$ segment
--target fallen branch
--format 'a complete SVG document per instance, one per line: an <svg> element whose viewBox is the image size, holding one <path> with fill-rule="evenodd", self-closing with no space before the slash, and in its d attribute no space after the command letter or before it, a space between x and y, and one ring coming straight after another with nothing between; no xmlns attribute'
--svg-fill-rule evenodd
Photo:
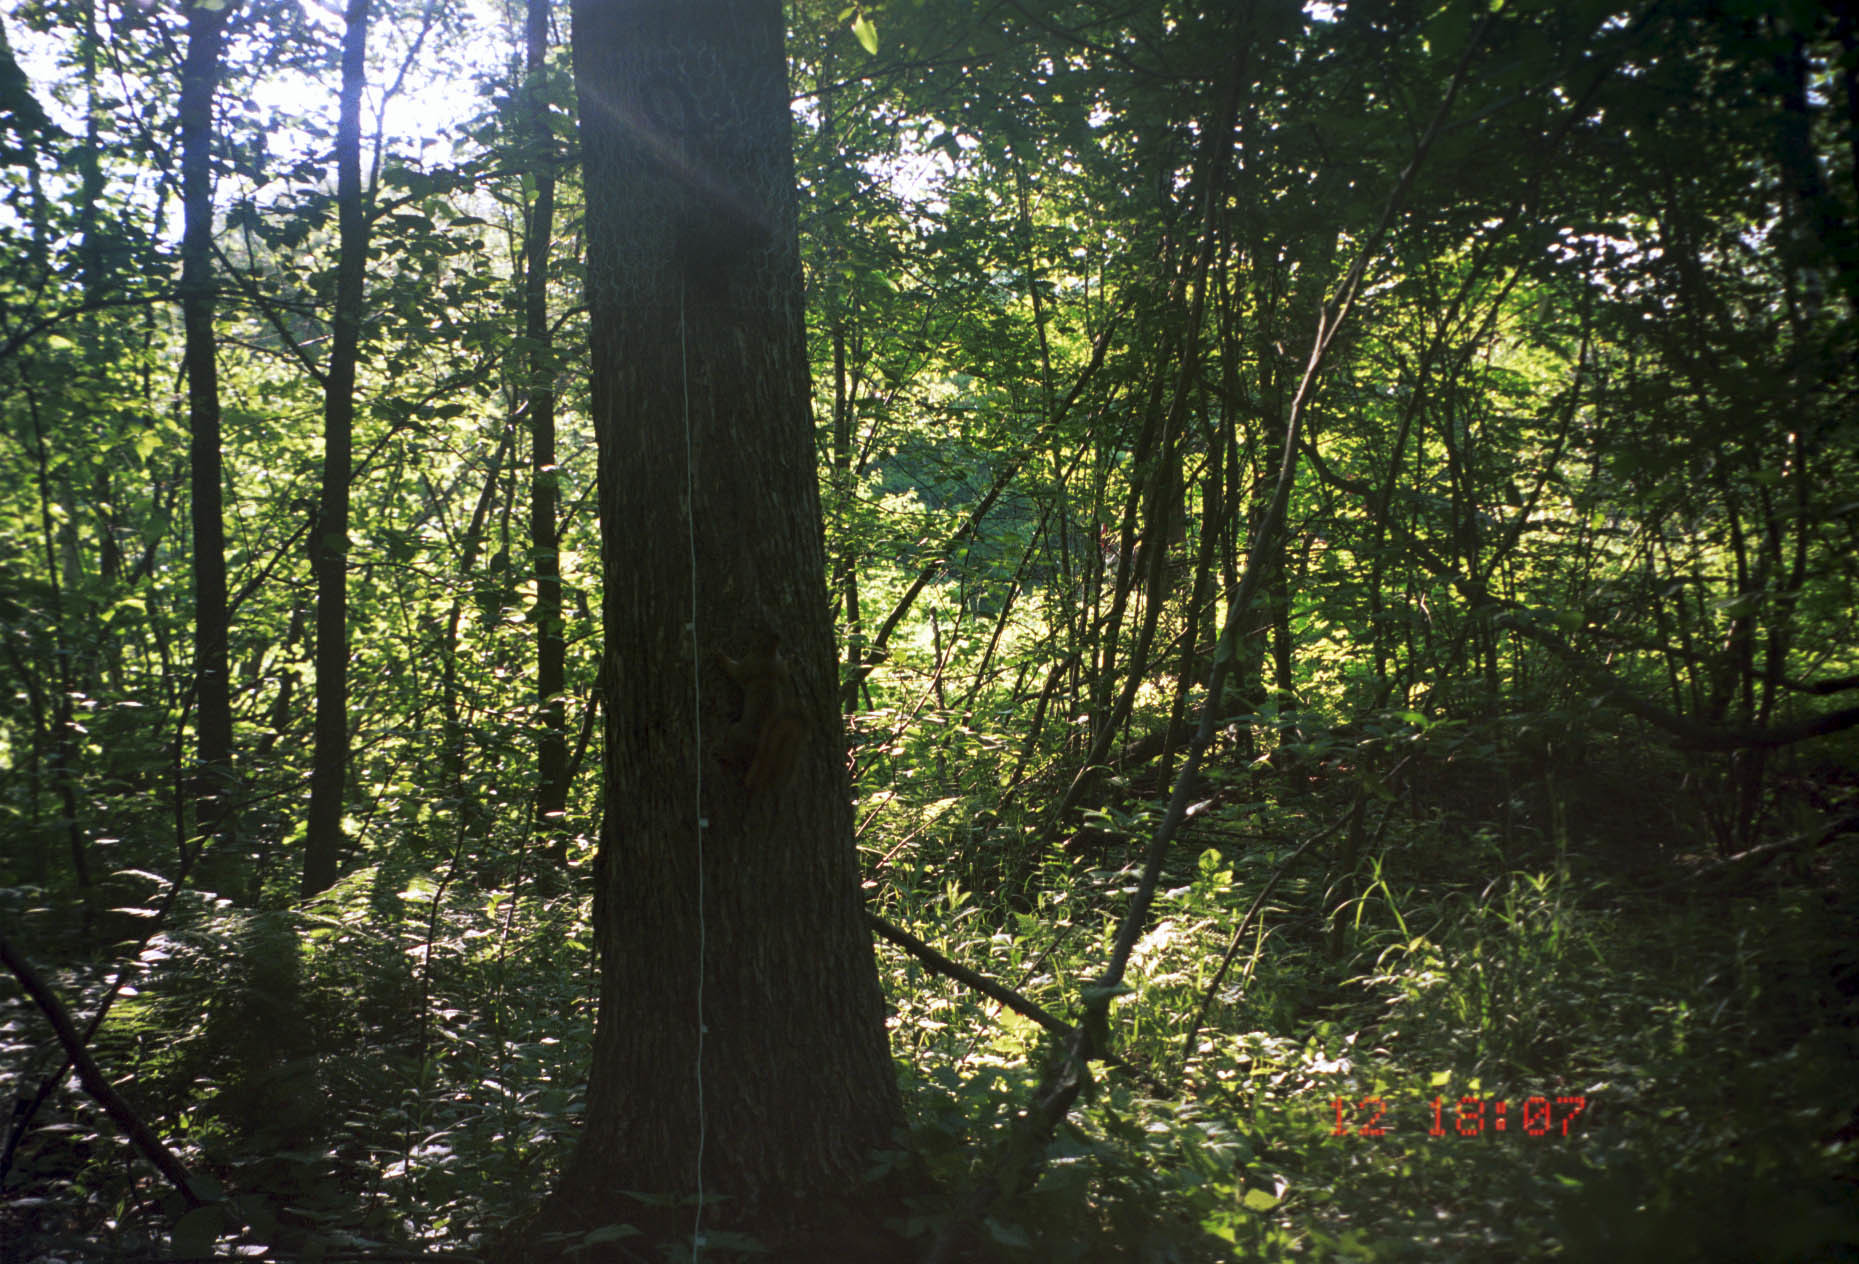
<svg viewBox="0 0 1859 1264"><path fill-rule="evenodd" d="M111 1085L85 1047L68 1010L31 964L20 955L5 936L0 934L0 961L11 971L53 1027L86 1092L103 1108L141 1154L162 1173L190 1209L204 1205L205 1200L195 1192L193 1178L170 1150Z"/></svg>
<svg viewBox="0 0 1859 1264"><path fill-rule="evenodd" d="M867 912L867 920L881 937L901 948L935 972L955 980L1027 1018L1059 1038L1068 1040L1076 1037L1077 1029L1019 993L949 958L915 936L877 915ZM1100 1050L1094 1056L1110 1065L1130 1074L1159 1096L1169 1095L1166 1087L1143 1070L1112 1053Z"/></svg>

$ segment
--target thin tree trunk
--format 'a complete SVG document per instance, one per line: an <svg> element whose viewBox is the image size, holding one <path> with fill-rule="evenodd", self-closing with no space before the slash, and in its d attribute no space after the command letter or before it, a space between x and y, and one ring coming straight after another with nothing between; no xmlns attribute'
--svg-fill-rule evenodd
<svg viewBox="0 0 1859 1264"><path fill-rule="evenodd" d="M1176 388L1161 419L1153 445L1154 472L1145 533L1148 603L1114 703L1105 712L1094 707L1092 744L1082 767L1046 823L1048 839L1061 830L1094 776L1092 770L1104 764L1116 734L1130 712L1143 676L1164 597L1170 513L1179 514L1180 479L1174 462L1198 370L1208 274L1217 245L1215 227L1223 164L1233 142L1243 76L1236 75L1226 90L1213 126L1204 133L1194 167L1200 187L1200 240L1186 285L1188 291ZM1116 666L1113 653L1106 653L1098 690L1106 690ZM1139 468L1146 453L1140 445L1136 457ZM1108 700L1107 691L1093 701ZM1159 401L1152 398L1152 417Z"/></svg>
<svg viewBox="0 0 1859 1264"><path fill-rule="evenodd" d="M229 619L222 508L221 415L216 364L215 289L212 271L212 115L225 27L233 6L210 7L196 3L187 10L188 45L183 67L179 110L184 221L180 294L183 319L190 433L191 508L193 544L196 724L199 770L195 793L195 819L198 832L225 842L236 836L236 793L228 652Z"/></svg>
<svg viewBox="0 0 1859 1264"><path fill-rule="evenodd" d="M85 301L100 304L107 282L102 239L98 232L99 207L105 190L100 158L103 151L102 123L107 109L104 93L100 91L97 57L98 48L96 3L83 7L82 76L85 92L85 142L77 157L81 183L78 226L81 243L80 270ZM112 490L111 465L114 434L97 454L93 483L99 538L99 574L107 586L120 578L122 558L117 532L118 510ZM112 363L112 352L106 332L110 324L93 316L84 322L84 342L93 364L99 369ZM114 638L106 638L99 648L108 659L113 677L120 663L120 645ZM184 65L181 112L185 117L188 82ZM182 164L185 202L185 175L188 164L184 153Z"/></svg>
<svg viewBox="0 0 1859 1264"><path fill-rule="evenodd" d="M336 147L339 248L330 363L325 382L324 470L321 495L310 545L317 595L315 674L317 695L309 812L302 890L307 896L324 890L335 881L342 840L342 821L349 756L346 702L348 646L346 626L348 531L354 401L368 236L360 169L361 115L369 0L348 0L341 60L341 81Z"/></svg>
<svg viewBox="0 0 1859 1264"><path fill-rule="evenodd" d="M537 186L525 234L524 310L529 359L526 392L532 437L530 533L535 582L534 620L537 638L538 780L535 804L535 829L548 843L549 858L559 865L567 863L566 833L561 825L566 803L567 750L565 736L565 653L557 517L559 489L556 461L554 354L548 317L547 294L555 195L555 157L546 83L549 0L528 0L526 28L525 147Z"/></svg>
<svg viewBox="0 0 1859 1264"><path fill-rule="evenodd" d="M458 678L458 641L463 612L462 589L475 582L472 578L507 458L514 443L514 426L506 424L485 468L483 485L462 537L456 565L457 582L440 642L441 672L440 702L442 737L440 784L446 788L457 811L470 820L467 828L476 828L480 810L476 800L468 794L463 780L468 757L466 735L460 712L460 686Z"/></svg>
<svg viewBox="0 0 1859 1264"><path fill-rule="evenodd" d="M41 531L52 619L52 647L57 677L52 720L51 781L58 797L61 819L82 904L83 927L87 936L92 929L96 892L91 875L77 793L77 744L72 737L74 720L72 699L75 693L68 642L69 631L63 589L60 583L49 456L44 421L33 390L29 387L24 393L33 430Z"/></svg>

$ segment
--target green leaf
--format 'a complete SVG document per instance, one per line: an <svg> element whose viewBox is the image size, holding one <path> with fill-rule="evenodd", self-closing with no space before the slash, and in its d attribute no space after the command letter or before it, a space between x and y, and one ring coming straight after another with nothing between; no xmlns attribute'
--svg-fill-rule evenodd
<svg viewBox="0 0 1859 1264"><path fill-rule="evenodd" d="M874 25L868 16L861 14L853 22L851 28L858 41L868 54L875 55L877 51L877 33Z"/></svg>
<svg viewBox="0 0 1859 1264"><path fill-rule="evenodd" d="M172 1234L171 1249L178 1256L195 1257L208 1255L221 1230L224 1219L222 1210L218 1205L210 1204L190 1210L176 1223Z"/></svg>

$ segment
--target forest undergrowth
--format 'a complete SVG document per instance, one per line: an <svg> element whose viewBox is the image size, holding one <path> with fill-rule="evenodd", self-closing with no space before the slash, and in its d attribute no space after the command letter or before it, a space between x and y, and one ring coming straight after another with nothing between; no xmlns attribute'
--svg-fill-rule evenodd
<svg viewBox="0 0 1859 1264"><path fill-rule="evenodd" d="M999 1259L1841 1259L1857 1240L1851 1068L1859 1051L1859 862L1837 846L1793 853L1746 874L1713 858L1686 786L1613 742L1586 748L1579 763L1507 752L1502 727L1390 725L1374 736L1283 743L1272 760L1215 759L1114 1013L1116 1054L1040 1158L1038 1182L986 1218L987 1250ZM394 847L303 908L248 909L202 891L183 895L141 955L94 1045L152 1116L175 1121L187 1162L227 1195L249 1238L289 1257L359 1258L396 1247L471 1252L556 1175L577 1129L596 981L584 897L558 879L469 869L415 845ZM1120 783L1090 828L1036 851L1034 822L987 814L984 794L927 794L906 777L868 790L864 848L871 905L956 960L1059 1012L1101 961L1158 807ZM878 1169L916 1155L946 1192L980 1182L1051 1051L1038 1025L881 945L892 1041L911 1125ZM146 1259L167 1212L98 1108L66 1085L10 1163L7 1259ZM163 1249L182 1256L236 1227L194 1212ZM7 1056L29 1056L32 1016L8 997ZM949 1205L925 1198L904 1229L927 1240ZM109 973L100 961L68 974L93 1004ZM1375 842L1357 874L1340 869L1352 831ZM30 890L12 889L9 912L31 925Z"/></svg>
<svg viewBox="0 0 1859 1264"><path fill-rule="evenodd" d="M1690 0L1373 3L504 3L15 0L0 12L0 1085L0 1262L688 1259L794 1260L820 1240L895 1260L1859 1261L1859 177L1859 26L1844 6Z"/></svg>

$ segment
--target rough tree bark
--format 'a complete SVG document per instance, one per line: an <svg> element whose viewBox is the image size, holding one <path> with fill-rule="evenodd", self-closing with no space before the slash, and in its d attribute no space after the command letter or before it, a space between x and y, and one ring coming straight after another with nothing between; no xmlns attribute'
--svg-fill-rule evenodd
<svg viewBox="0 0 1859 1264"><path fill-rule="evenodd" d="M787 1259L859 1259L876 1253L872 1190L860 1188L875 1150L891 1146L901 1116L852 838L843 726L838 709L806 360L782 13L776 0L578 0L573 33L587 191L593 416L598 439L605 576L605 809L593 910L603 975L585 1125L577 1159L522 1245L544 1255L537 1231L629 1223L687 1249L699 1212L646 1208L615 1191L704 1198L703 1225L750 1229ZM763 694L739 688L718 659L764 652L773 636L782 668ZM776 716L789 736L776 769L738 759Z"/></svg>

